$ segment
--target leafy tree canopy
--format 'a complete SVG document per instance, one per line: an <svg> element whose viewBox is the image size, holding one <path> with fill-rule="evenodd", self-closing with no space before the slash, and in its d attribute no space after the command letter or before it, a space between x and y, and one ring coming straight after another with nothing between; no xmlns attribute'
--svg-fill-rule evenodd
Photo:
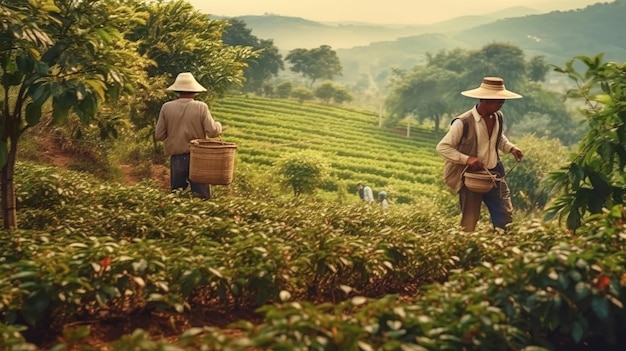
<svg viewBox="0 0 626 351"><path fill-rule="evenodd" d="M17 228L13 177L18 141L24 131L39 123L44 113L50 113L54 124L64 122L73 110L84 125L97 118L100 104L109 99L114 99L134 89L134 82L140 79L145 62L137 53L135 44L125 39L123 34L129 23L133 24L142 23L144 17L141 11L136 11L135 1L104 1L100 0L55 2L51 0L35 1L16 0L0 3L0 78L3 93L0 118L0 153L2 193L2 209L5 228Z"/></svg>
<svg viewBox="0 0 626 351"><path fill-rule="evenodd" d="M612 209L615 205L623 206L626 189L625 174L626 154L626 63L604 62L602 54L594 57L579 56L570 61L563 67L557 67L556 71L565 74L576 83L576 87L568 92L568 97L584 101L585 106L584 112L590 129L580 143L578 151L572 158L571 162L558 171L550 174L546 184L556 190L560 190L562 195L556 198L546 212L548 218L558 217L565 220L569 229L580 228L585 213L598 214L604 209ZM582 73L573 68L576 62L584 64L586 71Z"/></svg>
<svg viewBox="0 0 626 351"><path fill-rule="evenodd" d="M193 6L182 0L162 1L142 3L140 9L147 14L145 23L136 24L125 37L138 43L138 50L141 55L147 57L151 63L145 70L148 80L137 92L132 105L132 121L139 129L148 127L147 137L153 137L152 131L158 117L160 107L169 98L165 89L180 72L192 72L194 76L208 91L199 96L209 102L224 94L231 89L241 87L244 81L244 70L249 59L258 55L248 46L230 46L222 42L222 36L229 22L218 20L213 20L207 15L195 10Z"/></svg>
<svg viewBox="0 0 626 351"><path fill-rule="evenodd" d="M290 51L285 60L291 64L291 71L300 73L305 77L311 80L309 86L310 90L317 79L327 79L331 80L336 76L341 75L342 69L339 58L334 50L329 45L324 45L310 50L299 48Z"/></svg>
<svg viewBox="0 0 626 351"><path fill-rule="evenodd" d="M544 81L547 69L542 57L531 58L530 62L525 60L523 51L515 46L503 43L491 43L478 50L467 50L458 48L450 51L443 50L433 54L427 54L427 61L425 65L416 67L411 71L395 70L391 83L392 91L386 103L391 118L386 124L393 124L402 119L407 115L414 115L421 121L428 119L434 122L436 130L444 116L454 116L468 109L473 102L459 93L462 91L474 88L487 76L498 76L504 78L507 89L520 93L525 98L505 104L504 110L506 117L507 131L531 114L535 117L552 118L562 127L563 125L572 126L571 118L561 103L556 98L544 99L543 96L553 94L535 82Z"/></svg>

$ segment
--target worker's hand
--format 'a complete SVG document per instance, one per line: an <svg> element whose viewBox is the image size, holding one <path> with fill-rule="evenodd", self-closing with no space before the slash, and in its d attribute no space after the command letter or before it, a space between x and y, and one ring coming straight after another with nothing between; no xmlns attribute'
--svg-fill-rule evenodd
<svg viewBox="0 0 626 351"><path fill-rule="evenodd" d="M521 150L517 148L513 148L511 151L511 154L513 154L517 162L520 162L522 160L523 156L523 154Z"/></svg>
<svg viewBox="0 0 626 351"><path fill-rule="evenodd" d="M479 159L475 157L469 157L466 164L471 170L480 170L484 169L484 163Z"/></svg>

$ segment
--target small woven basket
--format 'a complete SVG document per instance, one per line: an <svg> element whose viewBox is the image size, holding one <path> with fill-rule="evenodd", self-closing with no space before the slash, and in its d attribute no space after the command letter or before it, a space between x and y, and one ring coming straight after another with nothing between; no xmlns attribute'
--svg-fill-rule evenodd
<svg viewBox="0 0 626 351"><path fill-rule="evenodd" d="M190 142L190 162L189 177L192 181L203 184L218 185L228 185L232 182L234 170L234 161L235 151L237 147L236 144L219 140L195 139Z"/></svg>
<svg viewBox="0 0 626 351"><path fill-rule="evenodd" d="M484 193L488 192L495 187L496 183L496 176L487 171L483 171L479 172L464 172L463 175L465 185L470 191L478 193Z"/></svg>

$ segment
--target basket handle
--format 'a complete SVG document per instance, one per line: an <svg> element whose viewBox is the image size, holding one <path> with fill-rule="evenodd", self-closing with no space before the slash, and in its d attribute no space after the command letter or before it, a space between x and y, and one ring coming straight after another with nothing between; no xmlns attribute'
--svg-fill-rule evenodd
<svg viewBox="0 0 626 351"><path fill-rule="evenodd" d="M219 143L225 144L226 142L222 137L220 134L219 136L218 136L214 138L198 139L194 139L189 142L192 144L198 146L199 144L199 140L207 140L217 142L221 142Z"/></svg>
<svg viewBox="0 0 626 351"><path fill-rule="evenodd" d="M491 173L485 166L483 166L483 170L485 170L490 177L492 181L494 184L495 186L495 182L499 180L498 179L496 175ZM462 176L467 170L469 166L470 165L466 165L462 172L461 171Z"/></svg>

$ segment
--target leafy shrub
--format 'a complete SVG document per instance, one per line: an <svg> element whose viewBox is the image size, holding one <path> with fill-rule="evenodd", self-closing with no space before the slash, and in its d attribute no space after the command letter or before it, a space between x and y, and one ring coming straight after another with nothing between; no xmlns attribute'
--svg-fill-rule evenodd
<svg viewBox="0 0 626 351"><path fill-rule="evenodd" d="M282 179L280 181L283 186L291 189L296 197L302 194L311 194L321 185L328 175L329 167L321 154L306 150L285 156L276 162L277 175Z"/></svg>
<svg viewBox="0 0 626 351"><path fill-rule="evenodd" d="M524 152L524 158L517 166L515 159L510 155L501 155L507 174L506 178L511 191L511 196L514 208L522 210L532 211L537 210L541 211L547 203L555 194L551 193L549 189L543 186L543 181L549 173L556 170L566 162L569 153L567 148L561 145L559 141L555 139L550 139L546 137L538 138L532 135L527 135L514 142Z"/></svg>

